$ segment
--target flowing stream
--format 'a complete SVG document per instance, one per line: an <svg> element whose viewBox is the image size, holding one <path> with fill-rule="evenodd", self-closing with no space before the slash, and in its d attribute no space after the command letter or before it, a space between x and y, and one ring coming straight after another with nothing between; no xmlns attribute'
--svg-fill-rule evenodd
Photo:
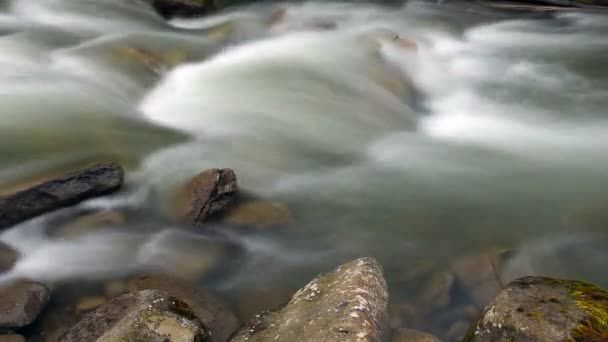
<svg viewBox="0 0 608 342"><path fill-rule="evenodd" d="M449 267L453 260L496 246L515 251L500 273L507 280L520 275L537 274L582 279L608 287L608 232L608 193L602 186L608 182L608 16L602 14L566 11L553 14L496 11L468 4L411 3L389 7L377 4L320 1L295 4L266 4L232 9L214 17L166 22L138 0L0 0L0 189L7 190L35 178L90 161L112 158L128 166L126 191L112 197L90 201L72 210L127 207L138 217L127 225L75 238L64 238L51 234L64 212L43 216L3 232L2 239L20 249L23 255L9 277L26 276L41 280L104 279L149 268L173 269L193 256L228 244L239 250L205 284L231 296L248 289L298 288L316 274L357 256L375 256L384 266L393 298L409 298L422 284L417 275ZM178 226L168 218L171 194L189 177L211 166L234 168L242 191L287 204L295 222L289 229L252 234L216 225L205 234Z"/></svg>

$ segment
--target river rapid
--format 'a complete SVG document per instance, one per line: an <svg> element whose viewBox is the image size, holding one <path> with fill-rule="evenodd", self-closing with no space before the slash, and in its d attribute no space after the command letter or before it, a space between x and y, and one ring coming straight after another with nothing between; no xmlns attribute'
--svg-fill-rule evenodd
<svg viewBox="0 0 608 342"><path fill-rule="evenodd" d="M393 299L409 301L434 272L451 268L454 260L495 248L507 250L509 256L497 272L503 281L530 274L582 279L607 287L608 193L602 186L608 181L608 18L603 14L565 11L552 14L497 11L467 3L409 3L402 5L324 1L293 4L266 4L235 8L207 18L162 20L145 3L135 0L0 0L0 189L7 190L34 178L95 160L115 159L127 167L127 189L116 196L90 201L69 210L40 217L4 232L0 237L23 253L16 267L5 278L25 276L45 281L104 280L151 268L169 271L193 258L215 258L215 251L226 246L239 250L202 282L230 298L250 289L299 288L315 275L358 256L373 256L383 264ZM211 166L235 169L241 191L288 205L294 220L289 228L250 233L217 224L203 232L181 227L169 219L170 197L186 179ZM53 232L65 214L97 208L125 208L135 214L126 224L74 237L63 237ZM447 309L433 314L437 319L450 314Z"/></svg>

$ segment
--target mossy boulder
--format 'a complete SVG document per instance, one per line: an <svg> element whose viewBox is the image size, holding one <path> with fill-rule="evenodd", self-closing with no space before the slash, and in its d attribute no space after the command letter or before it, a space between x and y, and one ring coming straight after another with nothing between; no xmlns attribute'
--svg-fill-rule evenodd
<svg viewBox="0 0 608 342"><path fill-rule="evenodd" d="M608 293L597 286L581 281L563 280L541 277L524 277L511 282L484 310L480 319L471 329L463 341L468 342L494 341L498 342L537 341L558 341L579 342L608 341Z"/></svg>
<svg viewBox="0 0 608 342"><path fill-rule="evenodd" d="M299 341L332 342L354 342L379 341L387 338L387 318L388 293L381 266L372 258L362 258L340 266L329 273L320 275L294 294L290 301L281 309L260 314L239 330L231 340L233 342Z"/></svg>
<svg viewBox="0 0 608 342"><path fill-rule="evenodd" d="M85 342L138 341L161 342L211 342L211 333L196 317L189 306L180 300L163 292L155 290L144 290L138 292L126 294L116 298L87 315L75 326L67 332L61 341L66 342Z"/></svg>
<svg viewBox="0 0 608 342"><path fill-rule="evenodd" d="M240 323L237 318L226 304L218 297L192 282L173 276L166 274L150 274L137 277L129 281L127 285L129 290L134 291L149 289L159 290L165 292L171 296L179 298L192 309L192 313L208 328L211 333L212 337L209 341L218 342L223 342L227 341L231 334L238 328Z"/></svg>

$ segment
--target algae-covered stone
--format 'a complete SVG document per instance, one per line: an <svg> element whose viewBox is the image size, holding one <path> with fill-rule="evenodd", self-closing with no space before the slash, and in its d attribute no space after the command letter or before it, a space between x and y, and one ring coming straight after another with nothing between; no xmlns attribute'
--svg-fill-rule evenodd
<svg viewBox="0 0 608 342"><path fill-rule="evenodd" d="M164 342L204 342L211 341L210 332L194 315L188 305L178 299L158 290L145 290L123 295L112 300L86 316L60 339L64 342L88 342L135 341Z"/></svg>
<svg viewBox="0 0 608 342"><path fill-rule="evenodd" d="M237 332L231 341L235 342L288 341L311 341L320 342L379 341L386 338L387 319L388 293L381 266L372 258L362 258L343 265L326 274L318 276L295 294L286 306L279 310L262 313Z"/></svg>
<svg viewBox="0 0 608 342"><path fill-rule="evenodd" d="M152 274L138 277L128 282L128 286L129 290L134 291L149 289L159 290L165 292L171 296L178 298L188 305L192 309L192 313L208 328L212 335L210 341L219 342L225 342L229 337L239 326L239 321L224 302L203 288L183 279L164 274Z"/></svg>
<svg viewBox="0 0 608 342"><path fill-rule="evenodd" d="M484 310L481 318L470 330L465 338L465 342L544 341L572 341L577 342L590 341L608 341L608 293L595 285L579 281L563 280L541 277L524 277L510 283Z"/></svg>

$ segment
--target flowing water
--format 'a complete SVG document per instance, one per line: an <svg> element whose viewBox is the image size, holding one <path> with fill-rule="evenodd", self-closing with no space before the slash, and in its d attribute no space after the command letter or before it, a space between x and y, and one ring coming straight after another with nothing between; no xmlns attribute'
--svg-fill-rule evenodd
<svg viewBox="0 0 608 342"><path fill-rule="evenodd" d="M357 256L375 256L384 266L393 298L410 298L421 285L418 275L450 267L452 260L496 246L516 251L500 272L506 280L528 273L583 279L607 286L608 194L602 187L608 180L608 20L604 14L565 11L557 14L502 13L469 4L410 3L391 7L367 3L309 2L298 4L268 4L237 8L203 19L164 21L138 0L0 0L0 188L8 189L38 176L94 160L113 158L128 166L128 188L118 195L88 202L73 210L128 208L137 217L127 225L71 239L51 234L65 211L34 219L3 233L2 238L24 254L8 277L25 276L47 281L108 278L150 268L172 269L197 253L229 244L241 251L205 284L231 297L243 291L299 287L316 274ZM206 234L178 227L168 217L171 196L182 181L209 167L230 167L236 171L242 191L285 203L292 210L294 225L288 229L247 234L217 224Z"/></svg>

